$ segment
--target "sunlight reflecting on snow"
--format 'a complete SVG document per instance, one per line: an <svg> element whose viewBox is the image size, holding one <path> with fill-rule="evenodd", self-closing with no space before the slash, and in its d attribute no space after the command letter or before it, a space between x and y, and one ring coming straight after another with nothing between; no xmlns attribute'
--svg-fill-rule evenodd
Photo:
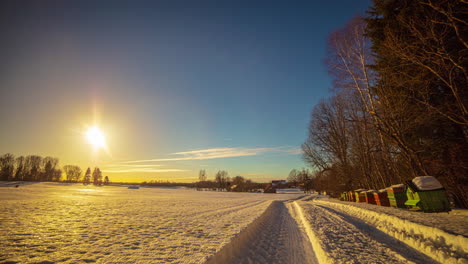
<svg viewBox="0 0 468 264"><path fill-rule="evenodd" d="M0 233L3 237L0 241L0 261L36 262L45 261L70 263L83 262L132 263L136 261L146 263L201 263L228 242L254 219L259 216L274 199L292 199L299 194L272 194L200 192L180 189L141 188L136 190L113 186L98 187L73 184L36 183L15 188L6 187L0 188L1 209L0 223Z"/></svg>

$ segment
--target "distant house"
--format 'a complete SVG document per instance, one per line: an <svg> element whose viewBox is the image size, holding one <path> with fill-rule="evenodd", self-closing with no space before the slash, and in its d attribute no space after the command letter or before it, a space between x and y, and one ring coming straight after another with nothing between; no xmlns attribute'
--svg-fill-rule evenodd
<svg viewBox="0 0 468 264"><path fill-rule="evenodd" d="M271 182L272 187L277 188L285 188L287 187L287 183L286 180L272 180L272 184Z"/></svg>

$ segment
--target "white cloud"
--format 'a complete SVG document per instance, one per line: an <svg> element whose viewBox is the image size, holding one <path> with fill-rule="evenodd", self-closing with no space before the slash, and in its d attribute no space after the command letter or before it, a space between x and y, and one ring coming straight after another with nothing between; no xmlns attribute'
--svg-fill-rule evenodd
<svg viewBox="0 0 468 264"><path fill-rule="evenodd" d="M173 153L170 155L177 156L172 158L163 158L140 160L135 160L122 162L123 164L127 164L149 162L162 162L173 161L196 160L202 160L224 158L238 157L259 155L266 153L285 153L293 155L296 155L301 153L299 148L283 147L276 147L272 148L214 148Z"/></svg>

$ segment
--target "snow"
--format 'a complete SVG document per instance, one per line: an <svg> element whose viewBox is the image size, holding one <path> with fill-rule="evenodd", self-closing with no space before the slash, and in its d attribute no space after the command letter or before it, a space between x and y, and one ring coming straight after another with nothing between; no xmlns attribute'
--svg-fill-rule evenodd
<svg viewBox="0 0 468 264"><path fill-rule="evenodd" d="M274 263L317 263L312 246L304 232L295 220L296 214L291 201L282 202L274 201L263 214L247 227L241 234L236 237L211 259L206 263L221 263L225 264L230 263L234 264L241 263L263 263L267 264Z"/></svg>
<svg viewBox="0 0 468 264"><path fill-rule="evenodd" d="M419 190L424 191L435 190L443 188L443 187L440 183L435 177L431 176L418 176L420 177L415 177L412 181L416 186Z"/></svg>
<svg viewBox="0 0 468 264"><path fill-rule="evenodd" d="M310 226L313 241L316 241L314 248L320 263L407 263L407 259L392 248L377 240L365 232L348 219L325 208L308 202L301 202L299 201L295 203L303 212L306 224Z"/></svg>
<svg viewBox="0 0 468 264"><path fill-rule="evenodd" d="M363 222L381 231L381 236L386 236L397 239L407 245L441 263L468 263L468 240L467 236L468 232L468 217L465 215L451 215L446 213L428 214L366 204L337 201L333 199L326 199L322 198L313 200L313 204L335 213L349 219L353 218L362 223Z"/></svg>
<svg viewBox="0 0 468 264"><path fill-rule="evenodd" d="M216 192L208 191L200 192L185 188L149 188L129 189L125 186L111 186L99 187L76 184L41 183L26 183L15 189L15 184L9 183L0 188L0 263L88 263L92 262L113 263L326 263L468 263L468 210L454 210L449 213L434 213L428 214L362 203L340 201L316 194L308 195L300 193L297 189L278 190L278 194Z"/></svg>
<svg viewBox="0 0 468 264"><path fill-rule="evenodd" d="M301 193L281 194L202 192L186 189L141 188L136 190L113 186L98 187L75 184L38 183L12 187L0 187L0 223L0 262L40 262L44 261L69 263L90 262L117 263L201 263L225 246L251 223L262 215L274 200L283 201L300 197Z"/></svg>

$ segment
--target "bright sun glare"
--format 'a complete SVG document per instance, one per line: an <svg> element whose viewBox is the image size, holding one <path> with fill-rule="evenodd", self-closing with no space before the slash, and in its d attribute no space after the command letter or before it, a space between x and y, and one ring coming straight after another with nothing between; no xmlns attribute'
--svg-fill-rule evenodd
<svg viewBox="0 0 468 264"><path fill-rule="evenodd" d="M105 148L105 138L104 134L98 127L94 126L89 128L88 129L86 132L86 137L88 141L95 149L104 148Z"/></svg>

